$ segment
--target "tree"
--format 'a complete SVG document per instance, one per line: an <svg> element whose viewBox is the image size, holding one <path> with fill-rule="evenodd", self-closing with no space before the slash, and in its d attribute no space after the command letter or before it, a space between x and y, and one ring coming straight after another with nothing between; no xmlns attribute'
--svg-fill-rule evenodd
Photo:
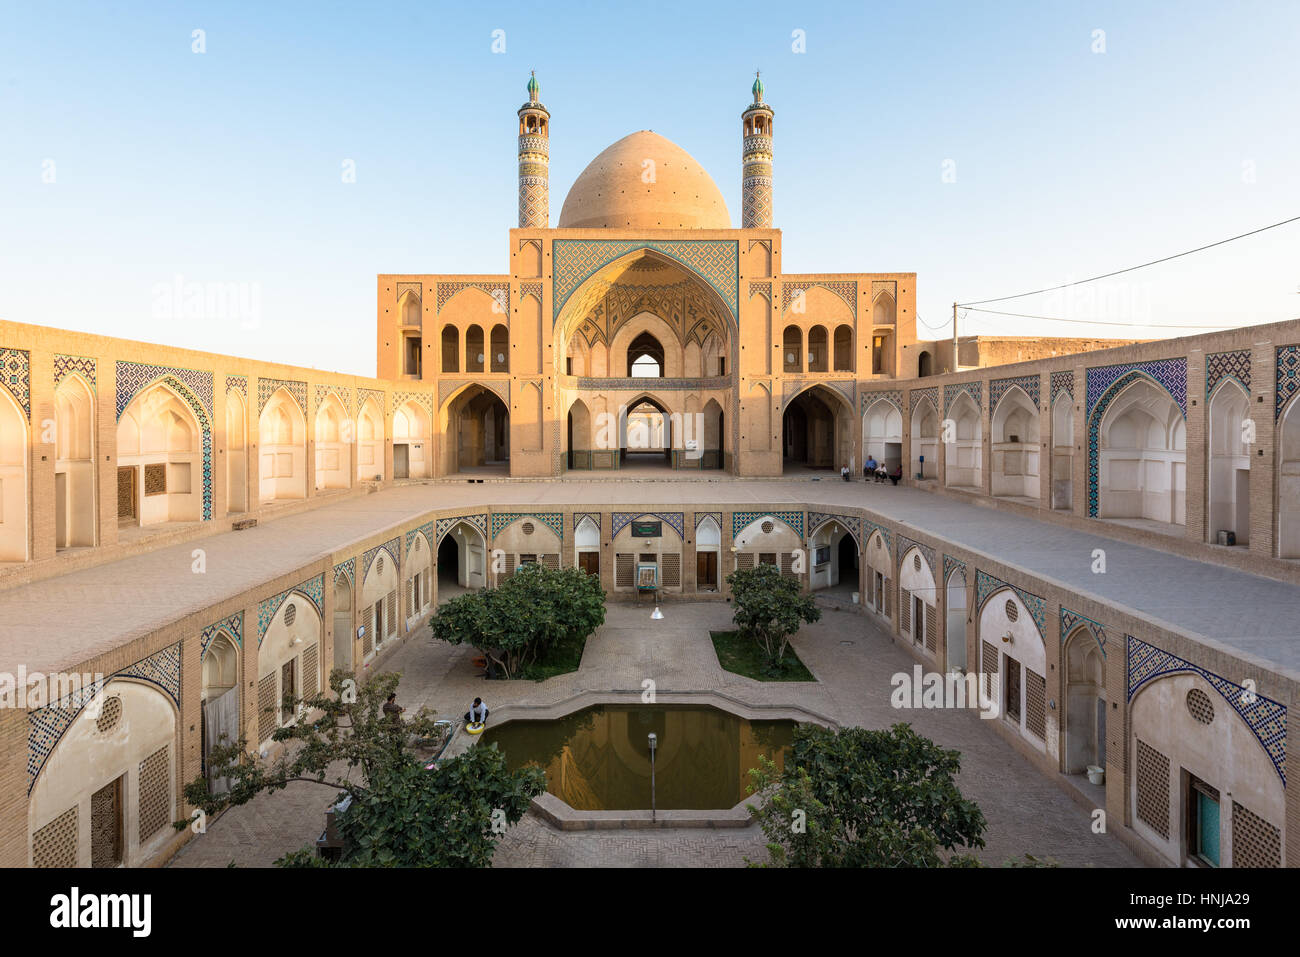
<svg viewBox="0 0 1300 957"><path fill-rule="evenodd" d="M797 633L802 624L819 621L821 614L812 597L802 593L798 579L782 575L776 565L760 564L751 569L737 569L726 578L732 591L735 609L733 620L742 634L758 642L770 667L779 669L791 636Z"/></svg>
<svg viewBox="0 0 1300 957"><path fill-rule="evenodd" d="M434 639L456 644L467 643L483 652L509 678L518 677L531 664L542 661L559 646L588 638L605 621L605 594L597 577L575 568L552 570L536 564L523 565L496 588L462 595L442 605L430 622Z"/></svg>
<svg viewBox="0 0 1300 957"><path fill-rule="evenodd" d="M912 867L979 866L973 855L955 853L958 848L983 848L986 822L977 805L963 798L953 779L960 769L960 753L943 749L900 722L887 730L848 728L836 731L806 724L797 728L782 770L762 756L759 768L750 770L751 789L762 805L749 805L766 835L771 867Z"/></svg>
<svg viewBox="0 0 1300 957"><path fill-rule="evenodd" d="M535 766L508 772L504 756L492 745L479 745L430 769L413 744L437 741L448 732L426 708L409 719L394 720L382 712L382 704L400 683L399 673L379 673L359 687L348 671L335 670L329 680L333 693L286 701L299 716L297 723L275 730L273 740L289 744L285 754L270 764L249 753L246 740L214 747L210 760L212 777L229 779L230 789L218 795L210 792L207 778L201 777L184 787L185 800L210 816L227 807L245 804L259 793L273 793L296 781L318 784L352 800L336 821L346 846L338 863L344 866L477 867L489 865L500 833L523 817L532 798L545 790L545 774ZM288 866L326 866L307 848L276 862Z"/></svg>

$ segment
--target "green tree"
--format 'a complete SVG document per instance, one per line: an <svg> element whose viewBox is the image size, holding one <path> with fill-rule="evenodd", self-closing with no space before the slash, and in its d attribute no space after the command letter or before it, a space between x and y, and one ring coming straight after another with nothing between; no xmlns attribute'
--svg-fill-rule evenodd
<svg viewBox="0 0 1300 957"><path fill-rule="evenodd" d="M812 623L820 619L821 614L812 597L802 592L798 579L782 575L776 565L760 564L751 569L734 571L726 578L733 595L734 609L733 620L741 634L757 642L771 668L779 669L790 639L805 622Z"/></svg>
<svg viewBox="0 0 1300 957"><path fill-rule="evenodd" d="M797 728L782 771L764 757L759 768L750 770L751 790L762 803L749 805L768 839L769 867L908 867L979 866L973 855L954 853L960 848L983 848L986 822L978 806L962 797L954 779L960 768L960 755L916 734L909 725L900 723L887 730L847 728L836 731L806 724Z"/></svg>
<svg viewBox="0 0 1300 957"><path fill-rule="evenodd" d="M353 800L336 822L345 843L340 866L480 867L489 865L500 834L524 815L532 798L545 790L544 772L532 766L511 772L496 746L475 746L431 770L411 745L441 738L447 731L428 709L395 721L381 711L384 701L398 686L400 674L379 673L360 686L348 672L336 669L329 678L332 692L286 701L300 716L296 723L276 730L272 738L289 746L275 762L262 761L248 751L246 741L216 746L209 759L213 777L229 779L229 790L216 795L210 791L207 778L200 777L184 787L185 800L211 816L225 808L244 804L260 793L273 793L293 782L310 782ZM328 866L306 847L276 862L285 866Z"/></svg>
<svg viewBox="0 0 1300 957"><path fill-rule="evenodd" d="M509 678L520 677L530 664L541 662L562 645L583 641L605 622L605 594L597 577L576 568L552 570L536 564L524 565L496 588L464 594L440 606L430 623L434 639L456 644L466 643L483 652Z"/></svg>

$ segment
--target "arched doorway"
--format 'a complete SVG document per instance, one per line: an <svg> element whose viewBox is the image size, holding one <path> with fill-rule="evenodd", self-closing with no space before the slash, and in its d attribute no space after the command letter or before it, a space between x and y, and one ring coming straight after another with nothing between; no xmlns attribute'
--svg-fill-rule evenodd
<svg viewBox="0 0 1300 957"><path fill-rule="evenodd" d="M842 523L833 520L824 523L814 531L811 541L812 553L811 557L810 590L817 591L822 590L831 592L846 601L850 600L852 593L859 591L859 553L857 539Z"/></svg>
<svg viewBox="0 0 1300 957"><path fill-rule="evenodd" d="M696 436L701 467L705 469L723 469L726 465L724 415L722 408L716 399L711 398L706 404L702 414L702 435Z"/></svg>
<svg viewBox="0 0 1300 957"><path fill-rule="evenodd" d="M965 672L967 661L966 636L966 585L965 574L961 567L957 567L949 574L946 589L946 626L945 631L947 668L949 672Z"/></svg>
<svg viewBox="0 0 1300 957"><path fill-rule="evenodd" d="M387 641L402 635L403 629L399 603L400 569L394 556L385 548L380 548L371 557L369 565L361 571L361 583L359 594L360 623L365 629L362 646L363 656L367 657Z"/></svg>
<svg viewBox="0 0 1300 957"><path fill-rule="evenodd" d="M1052 416L1051 504L1052 509L1071 509L1073 502L1074 410L1072 397L1066 392L1061 392L1053 403Z"/></svg>
<svg viewBox="0 0 1300 957"><path fill-rule="evenodd" d="M214 779L211 774L211 751L218 745L227 746L239 740L239 648L226 631L222 630L211 641L202 658L201 725L201 737L204 768L211 789L221 792L229 788L226 779Z"/></svg>
<svg viewBox="0 0 1300 957"><path fill-rule="evenodd" d="M432 568L433 560L429 542L423 532L418 532L413 536L407 555L405 602L405 610L408 632L418 629L425 621L432 602Z"/></svg>
<svg viewBox="0 0 1300 957"><path fill-rule="evenodd" d="M447 530L439 541L437 549L437 570L438 586L437 599L440 603L468 590L475 590L485 587L487 583L487 561L488 555L485 537L481 531L468 522L458 522L455 526Z"/></svg>
<svg viewBox="0 0 1300 957"><path fill-rule="evenodd" d="M919 547L914 547L902 556L899 568L899 614L900 634L911 639L912 643L933 658L938 654L937 590L934 575L929 562Z"/></svg>
<svg viewBox="0 0 1300 957"><path fill-rule="evenodd" d="M351 444L345 440L348 415L341 402L335 394L330 393L321 404L317 412L315 423L315 489L344 489L350 487L351 475Z"/></svg>
<svg viewBox="0 0 1300 957"><path fill-rule="evenodd" d="M831 470L850 464L852 456L852 440L850 432L852 413L844 399L823 386L816 386L796 395L787 405L782 417L782 440L783 466L786 471Z"/></svg>
<svg viewBox="0 0 1300 957"><path fill-rule="evenodd" d="M938 417L936 407L926 396L914 406L911 418L911 434L912 474L923 479L936 479L938 475Z"/></svg>
<svg viewBox="0 0 1300 957"><path fill-rule="evenodd" d="M629 376L636 378L658 378L664 376L665 362L664 348L657 338L649 332L642 332L633 339L627 350L627 364Z"/></svg>
<svg viewBox="0 0 1300 957"><path fill-rule="evenodd" d="M878 400L867 408L863 421L863 462L867 461L869 457L886 466L891 474L902 464L902 417L897 407L885 400Z"/></svg>
<svg viewBox="0 0 1300 957"><path fill-rule="evenodd" d="M334 580L333 660L335 669L353 671L353 637L354 633L352 584L346 573L339 573Z"/></svg>
<svg viewBox="0 0 1300 957"><path fill-rule="evenodd" d="M1278 557L1283 558L1300 558L1300 412L1295 411L1300 407L1300 399L1293 398L1285 410L1280 421L1278 498L1277 502L1278 520Z"/></svg>
<svg viewBox="0 0 1300 957"><path fill-rule="evenodd" d="M1065 649L1066 677L1065 750L1065 772L1069 774L1085 774L1090 765L1105 769L1106 749L1106 720L1105 657L1097 641L1088 626L1080 626L1067 639Z"/></svg>
<svg viewBox="0 0 1300 957"><path fill-rule="evenodd" d="M56 438L55 487L55 537L57 549L95 545L96 534L94 461L93 442L94 404L92 391L80 376L72 373L61 382L55 395Z"/></svg>
<svg viewBox="0 0 1300 957"><path fill-rule="evenodd" d="M570 408L567 417L567 463L569 469L589 470L594 467L591 452L591 414L584 400L576 399Z"/></svg>
<svg viewBox="0 0 1300 957"><path fill-rule="evenodd" d="M384 425L384 416L382 408L373 398L367 397L362 403L358 416L357 433L358 481L383 481L385 472Z"/></svg>
<svg viewBox="0 0 1300 957"><path fill-rule="evenodd" d="M968 392L962 391L947 412L947 416L952 422L952 441L946 444L945 485L952 487L978 490L982 484L982 426L979 408Z"/></svg>
<svg viewBox="0 0 1300 957"><path fill-rule="evenodd" d="M1208 540L1214 543L1220 530L1231 532L1237 545L1248 545L1250 536L1250 445L1243 440L1249 417L1249 396L1240 384L1232 379L1225 379L1216 388L1209 404L1210 421L1208 475L1209 507L1206 528Z"/></svg>
<svg viewBox="0 0 1300 957"><path fill-rule="evenodd" d="M142 526L173 521L199 521L203 508L203 443L200 425L189 405L169 385L159 382L141 392L124 410L118 422L117 448L119 521Z"/></svg>
<svg viewBox="0 0 1300 957"><path fill-rule="evenodd" d="M432 462L431 425L430 417L416 401L406 401L393 414L393 462L395 479L429 477Z"/></svg>
<svg viewBox="0 0 1300 957"><path fill-rule="evenodd" d="M229 390L226 399L226 459L227 481L227 511L233 514L245 512L249 508L248 493L247 412L242 394Z"/></svg>
<svg viewBox="0 0 1300 957"><path fill-rule="evenodd" d="M1146 378L1137 378L1121 390L1109 404L1099 424L1099 451L1098 517L1149 520L1169 524L1185 524L1185 421L1181 410L1166 390Z"/></svg>
<svg viewBox="0 0 1300 957"><path fill-rule="evenodd" d="M1039 498L1039 430L1038 409L1026 393L1018 387L1011 387L1003 394L994 411L991 423L992 438L991 453L991 493L995 496L1031 499L1036 502Z"/></svg>
<svg viewBox="0 0 1300 957"><path fill-rule="evenodd" d="M476 384L467 388L452 398L445 407L447 426L443 433L448 437L444 443L446 473L471 472L476 474L488 472L507 474L509 470L511 440L509 411L505 403L495 392Z"/></svg>
<svg viewBox="0 0 1300 957"><path fill-rule="evenodd" d="M620 410L619 434L620 442L620 468L636 467L671 468L674 442L678 440L673 431L673 418L667 407L651 396L642 396L633 400Z"/></svg>
<svg viewBox="0 0 1300 957"><path fill-rule="evenodd" d="M322 624L319 611L312 600L296 590L288 596L275 614L261 642L258 653L257 707L254 720L255 728L249 739L266 746L277 727L295 723L301 714L300 707L285 702L286 698L294 700L316 696L320 689L320 655Z"/></svg>
<svg viewBox="0 0 1300 957"><path fill-rule="evenodd" d="M930 351L924 350L918 355L918 377L929 377L932 373L932 357Z"/></svg>
<svg viewBox="0 0 1300 957"><path fill-rule="evenodd" d="M706 516L697 525L695 537L696 557L696 592L717 592L720 586L721 548L721 529L716 519L712 516Z"/></svg>
<svg viewBox="0 0 1300 957"><path fill-rule="evenodd" d="M575 530L574 536L575 562L576 566L588 574L599 575L600 559L600 529L590 514L582 518Z"/></svg>
<svg viewBox="0 0 1300 957"><path fill-rule="evenodd" d="M981 653L981 671L986 677L1001 717L1012 728L1044 752L1049 732L1048 699L1047 677L1046 648L1031 612L1013 589L1004 587L988 597L980 609L978 631Z"/></svg>
<svg viewBox="0 0 1300 957"><path fill-rule="evenodd" d="M272 394L262 411L259 422L259 436L261 441L259 486L262 503L306 498L306 426L304 412L287 390L281 387Z"/></svg>

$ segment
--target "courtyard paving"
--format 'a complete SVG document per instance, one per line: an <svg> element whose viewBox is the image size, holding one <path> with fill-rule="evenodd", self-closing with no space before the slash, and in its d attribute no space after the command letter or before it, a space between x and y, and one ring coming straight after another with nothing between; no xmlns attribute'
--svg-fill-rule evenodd
<svg viewBox="0 0 1300 957"><path fill-rule="evenodd" d="M818 681L762 683L721 670L707 632L730 625L730 607L719 602L669 604L664 620L651 622L647 606L609 604L606 624L589 640L579 671L542 682L486 682L471 663L472 649L433 643L425 634L415 635L381 662L382 669L402 672L399 700L410 711L426 705L455 720L477 694L493 709L506 704L547 705L586 691L641 690L643 678L653 678L659 692L717 691L754 705L798 705L842 723L880 729L903 719L945 747L956 748L963 754L959 783L965 795L978 803L988 820L987 847L977 856L993 866L1028 853L1070 866L1140 866L1138 861L1115 836L1092 834L1090 814L975 715L961 710L897 711L889 703L892 674L913 669L913 659L868 618L844 611L825 610L821 622L804 628L792 643ZM530 813L502 838L494 862L498 866L741 866L746 858L765 859L759 828L560 832ZM263 795L244 807L229 810L177 854L170 867L269 866L278 856L313 842L320 834L331 792L317 785L297 784L276 795Z"/></svg>

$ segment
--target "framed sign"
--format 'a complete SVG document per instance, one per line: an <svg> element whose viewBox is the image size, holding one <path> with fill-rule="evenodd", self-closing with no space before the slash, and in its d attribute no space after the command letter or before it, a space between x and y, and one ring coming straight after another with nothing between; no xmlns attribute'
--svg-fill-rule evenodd
<svg viewBox="0 0 1300 957"><path fill-rule="evenodd" d="M657 565L638 565L636 582L638 590L653 590L657 588Z"/></svg>
<svg viewBox="0 0 1300 957"><path fill-rule="evenodd" d="M658 521L634 521L631 523L632 537L637 538L657 538L662 536L662 522Z"/></svg>

